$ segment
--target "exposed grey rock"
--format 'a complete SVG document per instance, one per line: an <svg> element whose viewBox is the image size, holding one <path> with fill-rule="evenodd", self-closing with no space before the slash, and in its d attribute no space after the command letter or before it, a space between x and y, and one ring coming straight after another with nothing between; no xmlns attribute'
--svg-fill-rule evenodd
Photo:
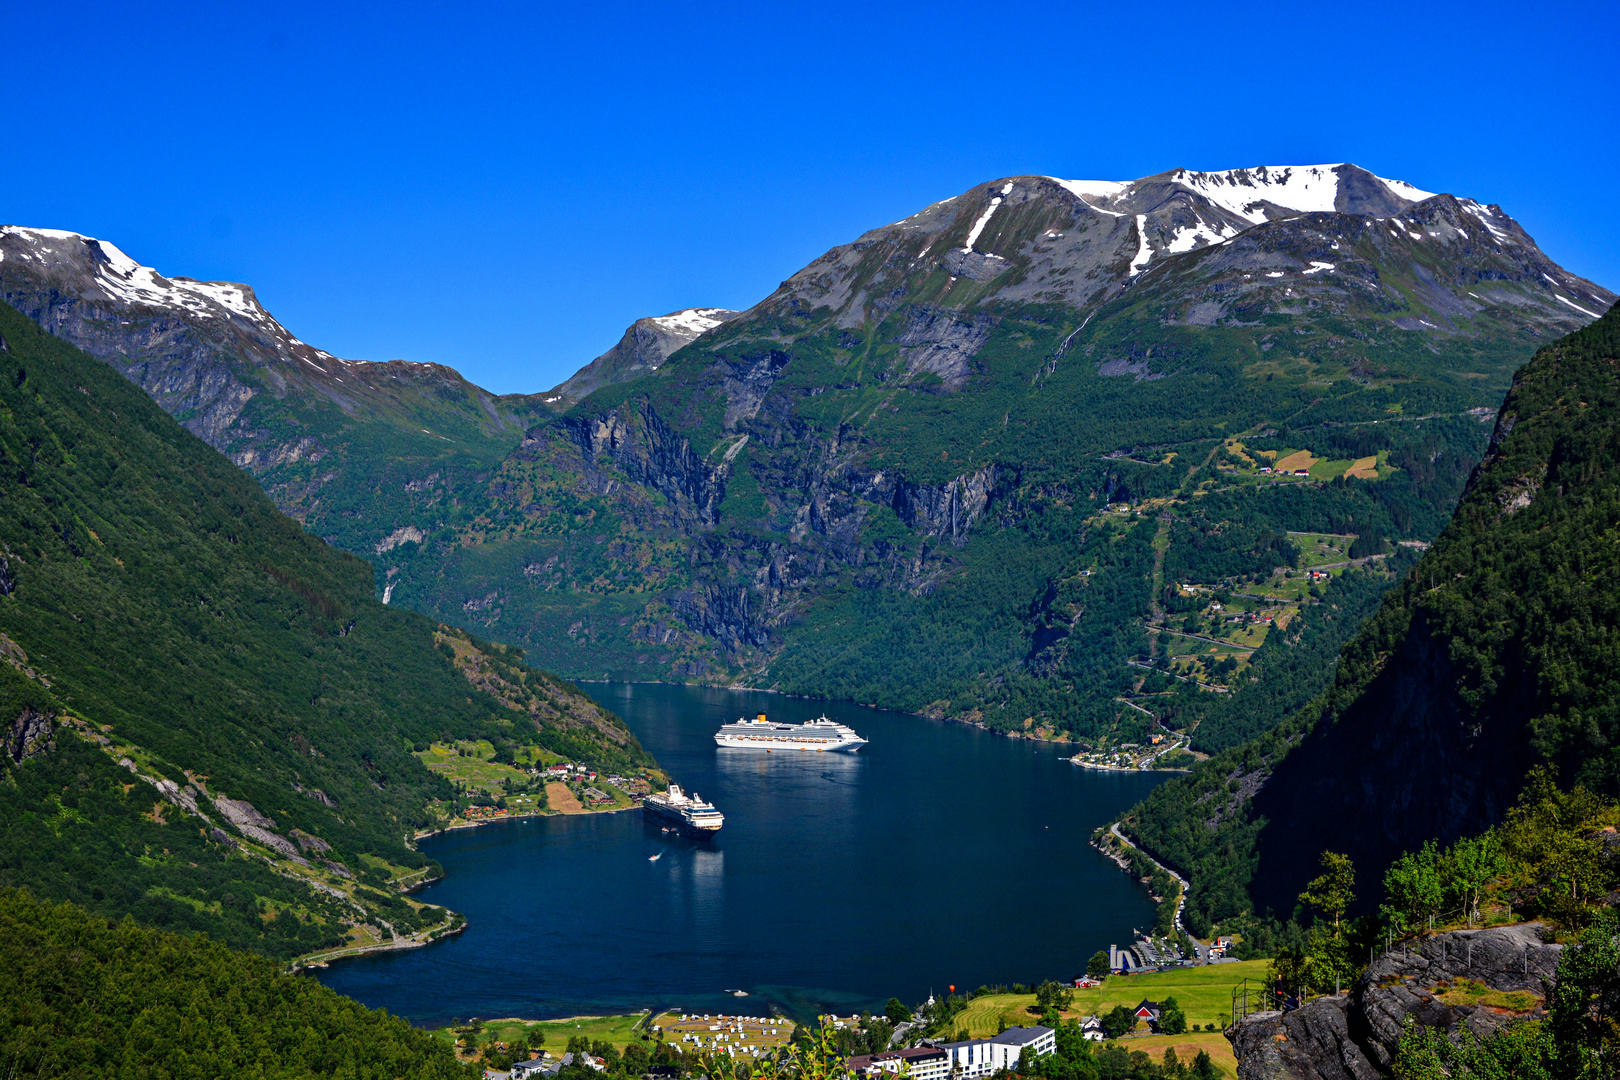
<svg viewBox="0 0 1620 1080"><path fill-rule="evenodd" d="M298 861L305 865L309 864L298 855L298 848L286 838L272 831L276 826L274 820L259 812L249 802L216 796L213 801L216 808L242 835Z"/></svg>
<svg viewBox="0 0 1620 1080"><path fill-rule="evenodd" d="M1380 1074L1351 1037L1348 1013L1350 1005L1349 995L1343 994L1316 1000L1304 1008L1286 1013L1272 1011L1253 1014L1239 1022L1231 1034L1235 1054L1239 1060L1238 1080L1379 1080Z"/></svg>
<svg viewBox="0 0 1620 1080"><path fill-rule="evenodd" d="M954 311L920 307L913 311L910 320L895 341L900 345L906 381L914 381L921 373L937 374L947 392L962 389L974 372L972 359L988 340L996 320L987 315L964 316Z"/></svg>
<svg viewBox="0 0 1620 1080"><path fill-rule="evenodd" d="M1519 1017L1496 1009L1446 1004L1433 995L1436 986L1462 977L1504 992L1522 991L1541 997L1553 980L1564 946L1542 941L1542 924L1531 923L1518 926L1443 933L1379 957L1359 982L1356 991L1367 1034L1364 1040L1370 1057L1383 1069L1391 1067L1405 1018L1410 1017L1425 1027L1442 1028L1452 1037L1464 1030L1482 1038Z"/></svg>
<svg viewBox="0 0 1620 1080"><path fill-rule="evenodd" d="M1546 1015L1539 1006L1520 1014L1496 1007L1446 1003L1440 996L1460 978L1504 992L1526 992L1539 1001L1553 981L1563 946L1543 942L1541 923L1445 933L1400 946L1374 960L1351 992L1317 999L1289 1013L1261 1012L1243 1019L1229 1033L1239 1064L1239 1080L1373 1080L1392 1068L1398 1043L1407 1023L1440 1030L1454 1040L1465 1032L1482 1039L1511 1022Z"/></svg>
<svg viewBox="0 0 1620 1080"><path fill-rule="evenodd" d="M8 561L0 557L0 596L8 596L12 594L15 588L15 580L10 569Z"/></svg>
<svg viewBox="0 0 1620 1080"><path fill-rule="evenodd" d="M217 827L210 828L210 835L213 839L232 850L240 850L240 845L238 841Z"/></svg>
<svg viewBox="0 0 1620 1080"><path fill-rule="evenodd" d="M304 852L324 853L331 850L331 845L321 838L295 828L290 831L290 835Z"/></svg>
<svg viewBox="0 0 1620 1080"><path fill-rule="evenodd" d="M53 721L49 714L25 706L4 732L4 752L11 762L16 764L54 750Z"/></svg>

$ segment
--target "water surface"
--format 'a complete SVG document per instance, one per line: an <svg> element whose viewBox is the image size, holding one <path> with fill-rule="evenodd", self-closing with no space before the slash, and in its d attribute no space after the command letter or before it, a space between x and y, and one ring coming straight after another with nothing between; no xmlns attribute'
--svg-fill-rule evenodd
<svg viewBox="0 0 1620 1080"><path fill-rule="evenodd" d="M727 816L723 831L710 842L687 841L642 823L640 812L511 821L431 838L421 848L444 865L448 876L419 895L467 914L468 931L427 948L339 961L319 976L330 987L423 1024L476 1016L557 1017L663 1007L762 1014L772 1004L797 1017L821 1008L880 1007L892 994L912 1003L949 987L1070 977L1096 952L1152 925L1153 908L1142 888L1087 845L1092 829L1145 795L1162 777L1084 771L1063 760L1065 749L901 714L759 693L645 684L585 684L584 689L621 716L678 783L710 800ZM825 712L871 740L857 755L719 749L711 738L721 723L758 712L799 723Z"/></svg>

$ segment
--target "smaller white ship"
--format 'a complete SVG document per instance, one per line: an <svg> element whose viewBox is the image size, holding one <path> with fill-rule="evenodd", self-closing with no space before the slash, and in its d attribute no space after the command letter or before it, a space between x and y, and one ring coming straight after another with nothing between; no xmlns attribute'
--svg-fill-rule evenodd
<svg viewBox="0 0 1620 1080"><path fill-rule="evenodd" d="M695 792L689 795L678 786L672 783L666 792L659 792L647 796L642 805L645 813L669 821L678 831L701 837L711 836L718 832L723 825L724 817L713 805L705 802Z"/></svg>
<svg viewBox="0 0 1620 1080"><path fill-rule="evenodd" d="M754 720L744 719L723 726L714 738L720 747L768 750L855 751L868 743L850 728L825 716L801 725L770 722L762 712Z"/></svg>

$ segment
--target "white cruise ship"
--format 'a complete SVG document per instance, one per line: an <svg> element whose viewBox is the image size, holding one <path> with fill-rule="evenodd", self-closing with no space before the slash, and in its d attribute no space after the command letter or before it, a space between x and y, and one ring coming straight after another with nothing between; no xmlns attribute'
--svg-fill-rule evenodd
<svg viewBox="0 0 1620 1080"><path fill-rule="evenodd" d="M667 791L648 795L642 802L644 813L667 822L679 831L696 836L711 836L720 830L725 818L712 804L704 802L697 793L687 794L677 785L671 784Z"/></svg>
<svg viewBox="0 0 1620 1080"><path fill-rule="evenodd" d="M851 729L824 716L801 725L770 722L762 712L754 720L744 719L723 726L714 737L720 747L767 750L854 751L868 743Z"/></svg>

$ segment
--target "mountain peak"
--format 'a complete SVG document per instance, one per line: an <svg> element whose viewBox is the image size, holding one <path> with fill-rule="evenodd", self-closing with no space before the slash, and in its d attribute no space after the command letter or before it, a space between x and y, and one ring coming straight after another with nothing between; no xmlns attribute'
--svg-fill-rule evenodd
<svg viewBox="0 0 1620 1080"><path fill-rule="evenodd" d="M600 387L639 377L657 369L668 357L709 331L736 317L740 312L722 308L687 308L662 316L640 318L633 323L614 347L589 363L560 385L543 395L543 403L555 410L567 409Z"/></svg>

